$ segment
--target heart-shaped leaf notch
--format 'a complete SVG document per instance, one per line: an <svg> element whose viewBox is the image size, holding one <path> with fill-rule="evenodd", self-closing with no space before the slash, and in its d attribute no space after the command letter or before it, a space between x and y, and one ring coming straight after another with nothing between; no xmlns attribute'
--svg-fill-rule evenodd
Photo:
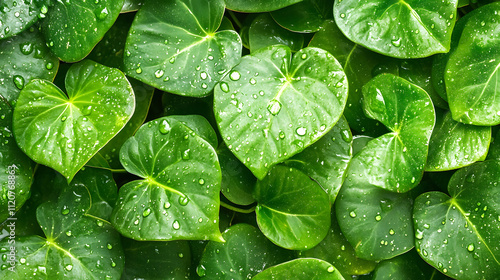
<svg viewBox="0 0 500 280"><path fill-rule="evenodd" d="M118 201L112 216L113 225L125 236L137 240L209 240L221 241L222 237L218 227L219 201L221 178L221 172L216 153L212 146L181 121L173 117L164 117L144 124L135 135L125 142L120 151L120 161L127 171L144 179L130 182L120 188Z"/></svg>
<svg viewBox="0 0 500 280"><path fill-rule="evenodd" d="M257 178L262 179L272 166L296 154L315 142L329 131L337 122L341 116L347 100L347 80L341 66L331 54L319 48L305 48L296 53L292 59L290 48L282 45L275 45L257 51L242 58L241 62L231 71L215 89L214 98L214 111L223 138L228 147L254 174Z"/></svg>
<svg viewBox="0 0 500 280"><path fill-rule="evenodd" d="M66 76L66 85L68 96L52 83L48 81L35 79L26 85L21 92L13 115L14 135L21 150L36 162L51 167L66 177L69 182L74 176L92 157L101 148L123 128L133 114L135 107L135 99L132 87L122 72L116 69L107 67L91 61L87 60L71 66Z"/></svg>

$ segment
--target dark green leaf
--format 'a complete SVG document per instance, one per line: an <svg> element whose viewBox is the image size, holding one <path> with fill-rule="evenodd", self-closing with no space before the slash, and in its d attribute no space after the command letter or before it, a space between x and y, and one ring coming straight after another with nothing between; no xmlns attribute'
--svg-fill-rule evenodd
<svg viewBox="0 0 500 280"><path fill-rule="evenodd" d="M18 34L32 25L39 19L39 14L42 18L47 11L47 7L40 7L41 1L31 0L2 0L0 8L0 39L5 39Z"/></svg>
<svg viewBox="0 0 500 280"><path fill-rule="evenodd" d="M166 1L160 0L152 0L146 2L136 15L127 39L125 50L125 67L128 75L160 89L177 94L200 97L208 95L217 83L238 61L241 54L241 41L236 31L226 30L216 32L221 22L224 11L224 5L223 0L206 1L202 0L191 1L185 0Z"/></svg>
<svg viewBox="0 0 500 280"><path fill-rule="evenodd" d="M201 239L222 240L218 227L219 199L221 175L219 164L213 147L180 121L169 117L165 117L144 124L135 135L125 142L120 151L120 161L127 171L142 178L128 183L121 188L119 194L119 199L113 213L112 220L113 224L124 236L138 240L174 240L183 239L192 240Z"/></svg>
<svg viewBox="0 0 500 280"><path fill-rule="evenodd" d="M270 15L266 13L259 16L253 21L249 29L249 41L250 51L254 52L259 49L273 45L277 45L279 44L288 46L295 53L303 47L304 39L303 35L286 30L277 24Z"/></svg>
<svg viewBox="0 0 500 280"><path fill-rule="evenodd" d="M303 32L310 33L319 31L322 27L325 21L325 20L333 18L333 4L334 0L306 0L273 12L271 14L278 24L289 30L296 32Z"/></svg>
<svg viewBox="0 0 500 280"><path fill-rule="evenodd" d="M417 280L428 279L426 273L421 268L418 264L421 264L422 260L414 250L412 251L388 260L385 260L379 263L374 271L372 280L404 279L411 280Z"/></svg>
<svg viewBox="0 0 500 280"><path fill-rule="evenodd" d="M125 0L122 7L121 13L125 13L137 11L140 7L144 4L145 0Z"/></svg>
<svg viewBox="0 0 500 280"><path fill-rule="evenodd" d="M296 154L319 139L331 129L341 116L347 97L347 80L341 67L334 57L326 51L315 48L307 48L297 52L292 60L290 48L284 46L273 46L259 50L242 58L241 62L233 69L215 89L214 102L214 111L223 138L228 148L261 180L272 166ZM319 63L322 67L318 68Z"/></svg>
<svg viewBox="0 0 500 280"><path fill-rule="evenodd" d="M236 224L225 231L222 236L227 241L224 243L210 241L204 252L200 264L197 268L197 274L203 279L225 279L244 280L252 278L256 274L269 267L291 259L291 252L285 250L274 245L257 229L247 224Z"/></svg>
<svg viewBox="0 0 500 280"><path fill-rule="evenodd" d="M334 7L334 17L340 29L349 39L372 50L389 56L401 58L415 58L426 57L436 53L444 53L449 51L452 30L455 23L457 0L438 2L415 0L388 1L382 0L359 1L355 0L336 0Z"/></svg>
<svg viewBox="0 0 500 280"><path fill-rule="evenodd" d="M244 0L225 0L225 2L227 9L242 12L255 13L262 12L266 12L275 10L297 3L304 0L275 0L271 1L267 0L254 0L250 1Z"/></svg>
<svg viewBox="0 0 500 280"><path fill-rule="evenodd" d="M50 82L36 79L27 84L21 92L14 113L14 134L20 148L37 163L46 165L56 170L62 174L70 181L76 173L101 148L123 128L132 115L135 105L133 90L129 82L119 70L107 67L88 60L71 66L66 76L66 87L68 96Z"/></svg>
<svg viewBox="0 0 500 280"><path fill-rule="evenodd" d="M2 66L0 69L0 93L10 104L14 106L19 95L20 90L30 81L36 78L40 79L53 80L57 72L59 64L59 60L49 52L41 35L37 29L33 27L26 31L12 38L0 41L0 63Z"/></svg>
<svg viewBox="0 0 500 280"><path fill-rule="evenodd" d="M326 235L330 226L330 207L329 198L323 189L303 173L295 169L283 166L275 166L262 181L258 181L254 190L254 196L258 204L255 211L257 216L257 222L262 232L274 243L284 248L304 250L316 246ZM300 195L301 199L297 199Z"/></svg>
<svg viewBox="0 0 500 280"><path fill-rule="evenodd" d="M460 169L454 174L449 183L448 188L449 196L440 192L429 192L421 195L416 199L413 214L417 251L424 260L445 274L458 279L495 279L500 273L500 186L499 182L500 174L500 161L491 160Z"/></svg>
<svg viewBox="0 0 500 280"><path fill-rule="evenodd" d="M260 273L252 279L255 280L266 280L270 279L277 280L287 280L291 279L300 280L344 280L344 278L336 268L327 262L317 259L305 258L303 259L296 259L267 269Z"/></svg>
<svg viewBox="0 0 500 280"><path fill-rule="evenodd" d="M490 145L487 157L487 159L493 159L500 160L500 129L496 132L495 136Z"/></svg>

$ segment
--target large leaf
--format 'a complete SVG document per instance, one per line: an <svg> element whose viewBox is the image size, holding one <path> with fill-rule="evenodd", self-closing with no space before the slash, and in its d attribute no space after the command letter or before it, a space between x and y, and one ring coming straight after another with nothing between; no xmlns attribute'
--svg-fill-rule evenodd
<svg viewBox="0 0 500 280"><path fill-rule="evenodd" d="M340 192L335 205L335 210L340 227L347 240L354 248L357 256L364 259L378 261L391 258L409 251L413 246L414 241L413 236L413 229L411 219L413 198L408 193L400 194L388 191L365 183L360 181L355 174L350 174Z"/></svg>
<svg viewBox="0 0 500 280"><path fill-rule="evenodd" d="M30 29L12 38L0 41L0 63L2 66L0 69L0 93L12 106L16 103L20 90L31 80L35 78L49 80L53 80L57 72L59 64L59 60L49 51L38 29L34 28Z"/></svg>
<svg viewBox="0 0 500 280"><path fill-rule="evenodd" d="M249 41L250 51L253 52L261 48L273 45L280 44L288 46L294 52L302 49L304 41L304 36L300 34L292 32L283 28L277 24L269 14L261 14L251 23L249 30Z"/></svg>
<svg viewBox="0 0 500 280"><path fill-rule="evenodd" d="M296 32L301 32L312 33L321 30L324 23L327 19L332 19L333 15L332 13L334 0L306 0L273 12L271 14L278 24L289 30Z"/></svg>
<svg viewBox="0 0 500 280"><path fill-rule="evenodd" d="M0 242L0 251L5 253L10 246L14 246L16 259L14 271L8 270L1 271L4 279L56 279L60 278L71 279L105 279L106 277L119 278L124 267L124 260L119 235L107 220L111 209L112 200L116 198L117 187L109 174L105 175L102 171L93 174L87 173L75 178L75 182L70 187L66 186L57 201L49 202L40 205L37 210L37 219L46 237L35 236L17 237L15 244L9 245L7 240ZM12 268L12 264L2 257L2 267L6 265Z"/></svg>
<svg viewBox="0 0 500 280"><path fill-rule="evenodd" d="M243 280L250 279L258 273L269 267L288 260L292 257L290 252L278 247L270 242L259 230L247 224L237 224L227 229L223 234L223 238L227 241L223 243L210 241L205 249L200 264L197 268L197 274L203 279L211 279L215 280L222 279L226 279Z"/></svg>
<svg viewBox="0 0 500 280"><path fill-rule="evenodd" d="M328 133L315 143L300 153L285 161L284 164L295 168L303 172L321 185L328 194L330 198L330 202L333 203L344 181L347 168L352 156L352 135L347 122L344 117L341 117L335 126Z"/></svg>
<svg viewBox="0 0 500 280"><path fill-rule="evenodd" d="M167 242L147 241L137 241L125 238L122 238L123 247L125 255L125 268L120 279L124 280L149 279L189 279L187 277L191 263L191 255L189 245L187 241L171 241Z"/></svg>
<svg viewBox="0 0 500 280"><path fill-rule="evenodd" d="M500 3L494 3L475 10L470 16L465 24L457 49L450 56L446 68L445 78L447 95L453 119L468 124L490 126L500 124L500 31Z"/></svg>
<svg viewBox="0 0 500 280"><path fill-rule="evenodd" d="M210 144L197 135L189 128L175 118L165 117L144 124L135 135L125 142L120 151L120 161L127 171L142 178L128 183L120 188L119 199L113 213L112 220L113 224L124 236L138 240L148 240L209 239L217 241L222 240L218 227L219 200L221 172L215 151Z"/></svg>
<svg viewBox="0 0 500 280"><path fill-rule="evenodd" d="M250 1L244 0L225 0L226 5L228 9L241 12L254 13L272 11L303 1L304 0L275 0L271 1L265 0L254 0Z"/></svg>
<svg viewBox="0 0 500 280"><path fill-rule="evenodd" d="M422 177L427 157L428 145L435 120L435 115L431 100L425 91L403 79L391 74L384 74L376 77L363 87L364 101L364 108L367 115L383 123L391 132L369 142L366 147L357 154L351 162L348 173L351 178L356 178L357 182L368 185L373 186L396 192L405 192L416 186Z"/></svg>
<svg viewBox="0 0 500 280"><path fill-rule="evenodd" d="M371 51L351 41L344 36L333 20L328 20L322 27L322 29L315 34L309 45L311 47L316 47L324 49L331 53L339 62L342 66L347 77L349 92L345 109L343 113L347 120L351 128L361 133L373 136L379 136L386 131L383 125L376 121L367 117L364 113L362 106L363 97L362 92L362 86L368 82L372 77L372 69L377 65L387 60L387 58Z"/></svg>
<svg viewBox="0 0 500 280"><path fill-rule="evenodd" d="M414 280L420 280L427 279L432 280L445 279L449 279L442 274L425 263L414 250L391 259L380 262L373 273L373 280L399 279Z"/></svg>
<svg viewBox="0 0 500 280"><path fill-rule="evenodd" d="M427 159L426 171L442 171L456 169L469 165L479 160L484 160L487 154L491 138L491 128L464 124L453 120L450 111L445 114L437 114L438 120L430 140L429 147L429 155Z"/></svg>
<svg viewBox="0 0 500 280"><path fill-rule="evenodd" d="M415 226L416 248L422 258L427 262L445 274L458 279L493 279L500 275L500 186L499 182L500 174L500 161L491 160L460 169L453 175L448 185L448 195L440 192L430 192L420 195L415 202L413 217Z"/></svg>
<svg viewBox="0 0 500 280"><path fill-rule="evenodd" d="M327 262L318 259L308 258L302 258L300 259L296 259L267 269L260 273L252 279L257 280L268 280L266 279L281 280L295 279L298 280L344 280L344 278L336 268Z"/></svg>
<svg viewBox="0 0 500 280"><path fill-rule="evenodd" d="M372 0L368 1L346 0L336 0L334 7L334 17L340 29L349 39L372 50L386 55L401 58L413 58L426 57L436 53L445 53L450 49L451 35L456 18L456 12L457 0L437 2L416 0Z"/></svg>
<svg viewBox="0 0 500 280"><path fill-rule="evenodd" d="M68 96L50 82L36 79L27 84L21 92L14 113L14 135L20 148L35 162L49 166L62 174L70 181L82 166L101 148L122 129L130 118L134 110L135 104L133 91L130 84L122 72L87 60L71 67L66 76L66 87Z"/></svg>
<svg viewBox="0 0 500 280"><path fill-rule="evenodd" d="M200 97L208 95L212 90L217 82L236 64L241 54L241 41L236 31L226 30L216 32L222 20L224 11L224 0L215 0L211 1L201 0L192 1L184 0L167 1L159 0L152 0L146 2L136 15L126 42L124 64L128 75L160 89L177 94Z"/></svg>
<svg viewBox="0 0 500 280"><path fill-rule="evenodd" d="M304 250L316 246L326 235L330 226L330 205L328 196L323 189L303 173L295 169L283 166L275 166L262 181L258 181L254 190L254 197L258 203L255 211L257 216L257 223L262 232L274 243L282 247L289 249L299 249ZM303 199L296 199L300 196Z"/></svg>
<svg viewBox="0 0 500 280"><path fill-rule="evenodd" d="M70 1L54 1L48 12L46 17L42 22L42 30L48 46L54 54L64 61L71 62L79 61L87 56L101 39L117 18L125 0L102 0L98 1L76 0Z"/></svg>
<svg viewBox="0 0 500 280"><path fill-rule="evenodd" d="M32 174L31 161L19 148L16 143L12 133L12 110L5 100L0 95L0 183L0 223L20 209L21 207L30 196L30 190L32 179Z"/></svg>
<svg viewBox="0 0 500 280"><path fill-rule="evenodd" d="M241 62L231 71L215 89L214 102L215 115L223 138L228 148L261 180L272 166L296 154L319 139L332 128L341 116L347 97L347 80L341 67L334 57L326 51L315 48L306 48L296 53L292 60L290 48L279 45L262 49L242 58Z"/></svg>
<svg viewBox="0 0 500 280"><path fill-rule="evenodd" d="M16 35L32 25L39 19L39 15L43 16L43 11L47 12L47 7L42 8L41 3L43 3L42 1L30 0L4 0L1 2L0 17L0 39L4 39Z"/></svg>

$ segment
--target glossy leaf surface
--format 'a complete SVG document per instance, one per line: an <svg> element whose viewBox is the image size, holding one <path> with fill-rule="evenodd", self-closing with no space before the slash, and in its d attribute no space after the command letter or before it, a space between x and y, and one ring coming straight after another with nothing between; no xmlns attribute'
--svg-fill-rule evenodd
<svg viewBox="0 0 500 280"><path fill-rule="evenodd" d="M333 0L306 0L273 12L271 14L275 21L286 29L296 32L303 32L310 33L320 31L325 20L333 18Z"/></svg>
<svg viewBox="0 0 500 280"><path fill-rule="evenodd" d="M269 279L280 280L294 279L301 280L344 280L344 278L336 268L327 262L317 259L303 258L305 259L296 259L267 269L260 273L252 279L259 280L265 280Z"/></svg>
<svg viewBox="0 0 500 280"><path fill-rule="evenodd" d="M255 0L251 1L243 0L225 0L225 2L227 9L242 12L256 13L257 12L266 12L275 10L297 3L304 0L277 0L273 1L263 0Z"/></svg>

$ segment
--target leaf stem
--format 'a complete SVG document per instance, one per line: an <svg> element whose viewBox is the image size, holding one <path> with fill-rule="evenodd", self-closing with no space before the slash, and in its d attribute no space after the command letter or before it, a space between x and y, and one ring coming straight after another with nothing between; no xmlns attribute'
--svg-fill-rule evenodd
<svg viewBox="0 0 500 280"><path fill-rule="evenodd" d="M243 209L236 207L230 205L222 201L220 201L220 205L227 209L237 212L245 214L247 214L251 213L255 211L256 206L254 206L248 209Z"/></svg>
<svg viewBox="0 0 500 280"><path fill-rule="evenodd" d="M229 14L234 22L239 28L240 29L242 28L242 24L241 23L237 18L233 11L228 11Z"/></svg>

